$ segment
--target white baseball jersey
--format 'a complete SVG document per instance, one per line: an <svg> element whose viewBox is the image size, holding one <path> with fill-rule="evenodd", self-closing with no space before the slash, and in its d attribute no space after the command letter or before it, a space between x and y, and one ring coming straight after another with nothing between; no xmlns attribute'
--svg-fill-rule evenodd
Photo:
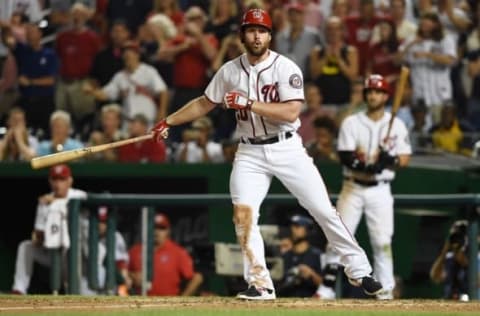
<svg viewBox="0 0 480 316"><path fill-rule="evenodd" d="M36 247L31 240L24 240L18 245L15 269L14 281L12 289L19 291L22 293L27 293L33 272L34 263L37 262L45 266L50 266L51 257L49 252L46 247ZM37 209L34 226L35 230L45 231L48 224L48 214L57 204L55 202L47 205L43 204L38 204ZM82 199L86 198L87 192L78 189L70 188L67 194L67 200L73 198L78 198Z"/></svg>
<svg viewBox="0 0 480 316"><path fill-rule="evenodd" d="M405 56L406 60L410 66L410 76L412 83L413 100L417 101L423 99L427 106L434 105L442 105L444 101L452 99L452 85L450 77L451 67L434 62L429 58L418 58L414 56L415 52L429 52L448 55L457 59L456 44L452 36L446 33L443 39L438 42L431 40L424 40L418 43L412 45ZM412 37L405 42L400 48L401 51L416 37Z"/></svg>
<svg viewBox="0 0 480 316"><path fill-rule="evenodd" d="M266 265L263 239L258 224L261 203L267 194L273 177L278 178L285 186L309 212L322 228L332 245L339 253L345 266L345 272L350 278L357 279L370 274L372 269L364 252L345 227L332 205L322 178L312 159L307 153L299 135L295 132L300 125L298 118L292 123L275 120L260 116L248 110L237 111L237 135L242 138L263 137L267 135L276 135L276 141L266 144L255 144L241 141L236 152L230 177L230 192L233 206L247 206L252 216L245 216L245 223L235 223L236 234L241 246L244 265L244 278L247 284L274 290L274 285ZM303 77L298 66L291 60L273 51L269 51L267 59L254 66L250 65L245 54L227 63L218 71L205 91L205 97L214 103L221 104L226 92L237 91L255 100L265 102L272 107L276 103L296 100L304 102ZM281 132L292 131L291 137L282 137Z"/></svg>
<svg viewBox="0 0 480 316"><path fill-rule="evenodd" d="M380 121L373 121L362 111L345 118L341 125L337 145L338 151L352 151L356 153L359 159L370 165L376 161L380 146L387 150L390 155L401 155L405 154L410 155L412 151L410 143L408 131L403 121L397 118L394 119L390 133L389 139L385 140L389 122L392 114L386 111ZM343 174L347 177L362 179L375 178L369 180L385 180L390 181L394 179L395 173L393 170L385 169L380 174L370 175L363 172L351 170L350 168L344 167Z"/></svg>
<svg viewBox="0 0 480 316"><path fill-rule="evenodd" d="M156 120L157 110L157 104L153 98L160 93L167 90L166 84L155 68L142 62L133 73L129 73L123 70L116 73L109 83L104 86L103 90L111 100L119 99L123 99L123 110L125 115L130 118L140 113L145 115L151 123Z"/></svg>
<svg viewBox="0 0 480 316"><path fill-rule="evenodd" d="M250 65L245 53L235 59L224 64L215 75L209 84L205 92L205 96L212 102L218 104L222 104L225 93L232 91L236 91L241 93L251 99L263 102L285 102L295 100L304 101L303 76L298 66L291 60L273 51L270 51L268 58L256 65ZM299 119L292 123L275 121L258 115L250 111L244 110L240 110L236 112L237 122L237 135L251 138L269 135L275 135L283 131L295 131L300 125Z"/></svg>
<svg viewBox="0 0 480 316"><path fill-rule="evenodd" d="M97 269L98 273L97 275L98 285L100 290L98 291L89 288L87 274L89 247L89 217L84 214L80 217L81 231L80 230L81 237L81 241L80 239L83 260L82 267L82 277L80 281L80 295L94 295L101 294L105 286L106 278L107 274L105 262L107 251L106 236L99 236L97 251ZM118 230L115 233L115 243L114 256L116 263L122 262L122 266L128 266L129 258L127 244L122 234Z"/></svg>
<svg viewBox="0 0 480 316"><path fill-rule="evenodd" d="M44 231L48 216L48 213L50 209L48 204L38 204L34 226L35 229L40 231ZM68 191L67 195L67 199L75 198L84 199L86 198L87 194L85 191L77 189L71 188Z"/></svg>
<svg viewBox="0 0 480 316"><path fill-rule="evenodd" d="M395 284L391 244L394 228L394 219L393 198L389 182L394 179L395 174L393 170L385 169L379 174L369 174L344 167L343 172L346 179L343 183L337 202L337 208L348 230L355 233L363 215L366 219L374 260L374 274L382 284L386 291L384 297L390 297ZM353 151L359 159L368 164L376 163L381 145L391 155L411 155L411 149L408 132L404 122L397 118L394 119L388 140L386 136L389 122L392 114L386 111L379 121L372 121L363 111L346 117L341 125L338 139L337 150L342 151ZM334 255L334 251L327 250L330 263L339 261Z"/></svg>
<svg viewBox="0 0 480 316"><path fill-rule="evenodd" d="M88 263L88 235L83 235L82 238L82 249L84 257L83 258L84 261L82 265L83 273L80 283L80 295L94 295L101 294L106 284L107 271L104 262L106 258L107 254L106 236L99 239L97 254L98 272L97 276L98 284L100 290L98 291L90 289L88 285L87 271ZM114 256L116 263L122 262L122 265L128 266L129 258L126 242L122 234L118 230L115 233L115 247ZM88 234L88 222L86 229Z"/></svg>

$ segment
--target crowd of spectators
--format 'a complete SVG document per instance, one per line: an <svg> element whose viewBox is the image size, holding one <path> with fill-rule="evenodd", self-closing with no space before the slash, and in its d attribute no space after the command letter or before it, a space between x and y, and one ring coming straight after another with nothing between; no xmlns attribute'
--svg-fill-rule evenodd
<svg viewBox="0 0 480 316"><path fill-rule="evenodd" d="M459 0L235 0L190 1L186 0L82 0L4 0L0 6L0 126L4 126L0 143L0 161L27 161L36 156L115 141L147 133L153 124L190 100L202 95L207 82L222 64L242 54L244 49L238 35L240 17L246 8L261 7L269 11L273 21L272 49L292 59L304 72L306 98L299 133L315 159L336 160L335 149L338 126L344 117L363 108L363 78L372 73L379 73L388 79L394 93L401 66L410 66L410 76L398 115L407 124L415 150L435 150L470 156L480 133L480 6L477 1ZM148 143L112 150L87 159L126 162L224 162L232 159L223 155L236 142L234 113L219 107L199 122L174 128L164 145L157 147Z"/></svg>

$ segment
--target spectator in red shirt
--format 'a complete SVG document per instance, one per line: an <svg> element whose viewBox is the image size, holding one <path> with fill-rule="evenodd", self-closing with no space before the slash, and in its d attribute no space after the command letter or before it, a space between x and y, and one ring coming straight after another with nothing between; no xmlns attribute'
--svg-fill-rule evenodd
<svg viewBox="0 0 480 316"><path fill-rule="evenodd" d="M165 47L161 47L159 51L159 60L168 61L173 62L173 80L174 92L172 102L170 105L169 113L173 112L189 101L202 95L208 81L207 74L211 64L216 57L219 43L214 34L204 32L208 19L206 14L199 6L191 6L185 13L185 21L183 29L178 35L169 41ZM180 142L183 130L189 126L183 125L171 132L169 139L174 142Z"/></svg>
<svg viewBox="0 0 480 316"><path fill-rule="evenodd" d="M118 159L120 162L151 163L161 163L166 161L166 146L164 142L157 143L151 139L146 140L129 144L119 147L118 155ZM130 120L128 128L130 138L136 137L148 134L149 130L149 125L147 117L142 114L137 114Z"/></svg>
<svg viewBox="0 0 480 316"><path fill-rule="evenodd" d="M71 8L71 19L72 27L59 33L55 41L56 50L60 60L60 78L56 88L55 102L57 109L67 110L72 116L74 129L79 130L86 123L92 120L94 114L96 109L96 104L94 98L87 94L83 93L82 88L85 80L90 73L94 59L101 47L101 41L99 36L87 26L87 22L91 17L94 12L81 3L75 3Z"/></svg>
<svg viewBox="0 0 480 316"><path fill-rule="evenodd" d="M380 74L385 78L390 85L390 87L395 87L400 71L400 64L396 60L399 44L395 24L390 21L383 21L378 23L379 33L380 38L378 42L370 46L369 50L369 59L367 62L366 70L367 76L371 74ZM393 96L394 91L391 91Z"/></svg>
<svg viewBox="0 0 480 316"><path fill-rule="evenodd" d="M155 240L153 260L153 274L152 285L147 294L150 296L189 296L194 294L203 281L202 275L194 271L193 262L192 258L184 248L170 239L170 222L167 216L162 213L157 213L155 217ZM133 284L133 293L140 293L141 285L142 263L141 257L142 251L142 244L136 244L129 249L129 271ZM188 280L186 285L182 290L181 285L184 280Z"/></svg>
<svg viewBox="0 0 480 316"><path fill-rule="evenodd" d="M359 14L357 15L350 15L345 20L345 25L347 29L347 43L356 47L359 53L359 76L365 76L366 64L370 56L368 55L370 42L374 26L384 18L375 14L374 0L361 0Z"/></svg>

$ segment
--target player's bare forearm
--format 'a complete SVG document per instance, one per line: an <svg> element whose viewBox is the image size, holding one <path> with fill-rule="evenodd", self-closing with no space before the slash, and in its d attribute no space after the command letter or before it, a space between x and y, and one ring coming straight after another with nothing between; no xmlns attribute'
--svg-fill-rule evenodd
<svg viewBox="0 0 480 316"><path fill-rule="evenodd" d="M298 101L291 101L280 103L267 103L256 101L252 104L251 111L259 115L272 119L285 122L293 122L297 119L299 115L301 110L302 102Z"/></svg>
<svg viewBox="0 0 480 316"><path fill-rule="evenodd" d="M173 113L166 117L167 125L173 126L183 124L194 120L205 115L213 109L216 105L207 100L204 96L202 96L192 100L185 105L177 111Z"/></svg>

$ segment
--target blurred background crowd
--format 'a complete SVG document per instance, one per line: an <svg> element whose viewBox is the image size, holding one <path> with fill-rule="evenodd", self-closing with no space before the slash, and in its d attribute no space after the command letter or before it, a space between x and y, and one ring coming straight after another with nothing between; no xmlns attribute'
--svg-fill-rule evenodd
<svg viewBox="0 0 480 316"><path fill-rule="evenodd" d="M299 132L314 159L336 160L335 147L338 126L345 116L364 108L363 77L378 72L394 87L402 65L410 66L410 77L398 115L408 126L415 152L443 152L476 157L480 130L480 6L477 1L441 0L210 0L4 0L0 5L1 44L0 49L0 161L28 161L34 157L61 151L106 143L147 133L155 122L197 96L202 95L206 84L223 63L240 55L244 51L237 32L240 18L246 8L260 7L269 11L273 21L272 48L295 61L304 73L306 98ZM220 107L206 117L172 130L169 139L159 146L147 141L89 157L90 160L126 162L229 162L236 147L235 114Z"/></svg>

